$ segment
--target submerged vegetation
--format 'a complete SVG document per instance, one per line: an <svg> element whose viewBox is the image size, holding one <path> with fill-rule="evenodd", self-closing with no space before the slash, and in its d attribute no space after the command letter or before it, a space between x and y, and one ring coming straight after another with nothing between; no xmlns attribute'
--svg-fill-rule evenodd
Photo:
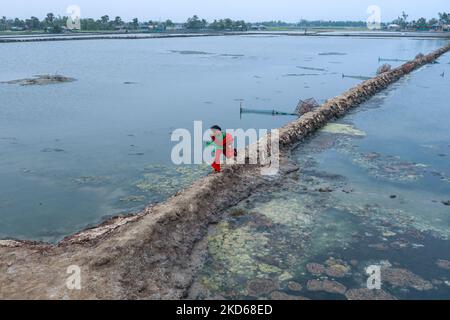
<svg viewBox="0 0 450 320"><path fill-rule="evenodd" d="M162 199L171 196L183 188L186 187L203 176L205 176L210 170L209 166L205 164L206 165L190 165L180 166L158 165L149 165L145 168L144 173L142 178L136 182L135 187L141 192L146 193L150 192Z"/></svg>
<svg viewBox="0 0 450 320"><path fill-rule="evenodd" d="M382 146L370 152L366 148L378 145L373 141L362 143L371 136L349 124L331 123L302 143L294 152L293 159L300 169L281 184L262 190L237 205L218 226L226 224L229 232L235 234L244 233L247 240L252 233L255 241L249 240L239 251L229 247L223 247L223 228L211 229L207 244L214 247L190 292L190 298L222 297L229 299L270 299L277 297L296 299L369 299L376 300L432 298L447 298L450 294L450 282L448 276L450 245L450 230L446 222L448 213L423 188L429 183L437 183L436 196L448 189L448 173L430 165L405 160L402 156L389 154ZM366 282L367 278L366 267L375 265L381 266L382 290L368 290ZM238 257L228 260L226 255L237 255L245 258L242 265ZM292 290L292 283L296 283L299 291ZM335 99L338 108L342 103L342 99ZM408 65L400 70L410 70ZM236 211L248 213L236 215ZM368 103L367 110L374 107Z"/></svg>
<svg viewBox="0 0 450 320"><path fill-rule="evenodd" d="M372 194L363 184L351 182L348 178L325 170L321 154L333 149L345 155L369 174L375 174L378 179L386 179L381 173L387 168L395 169L389 157L374 152L365 154L357 150L352 141L357 141L362 133L348 134L349 125L342 125L345 130L323 130L296 150L295 159L301 169L300 174L291 176L280 186L263 190L229 210L227 217L212 230L208 238L209 257L205 266L191 290L191 298L203 298L220 297L234 299L250 298L315 299L378 299L387 300L420 297L437 297L450 291L448 278L445 270L449 270L448 251L434 250L434 246L450 250L448 240L450 236L447 226L440 227L432 220L423 221L415 213L392 206L385 199L389 198L389 193ZM365 288L366 267L374 264L382 266L383 290L369 290ZM412 182L402 178L411 176L413 172L402 172L419 166L399 161L399 169L390 171L388 178L406 183ZM415 257L425 254L435 263L426 269L417 267ZM330 190L325 193L317 191L322 189ZM377 166L366 165L375 162Z"/></svg>

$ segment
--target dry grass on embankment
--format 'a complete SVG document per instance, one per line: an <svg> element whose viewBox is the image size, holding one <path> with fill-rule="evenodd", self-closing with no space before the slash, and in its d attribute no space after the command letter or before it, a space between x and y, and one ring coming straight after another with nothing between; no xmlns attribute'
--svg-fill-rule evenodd
<svg viewBox="0 0 450 320"><path fill-rule="evenodd" d="M425 56L406 63L400 67L363 82L339 96L329 100L319 108L280 128L281 172L275 177L260 176L260 167L248 165L235 165L227 167L223 173L208 175L164 202L147 208L140 215L112 219L96 228L83 231L65 239L55 246L47 244L15 241L0 241L0 298L31 299L160 299L179 299L185 296L196 270L201 266L203 248L198 248L209 224L219 219L223 211L249 196L253 191L269 184L279 183L285 176L297 168L289 161L289 152L299 141L331 120L345 114L347 110L360 104L410 72L437 59L441 55L450 50L450 44ZM71 265L78 265L81 269L81 290L68 290L66 286L67 268Z"/></svg>

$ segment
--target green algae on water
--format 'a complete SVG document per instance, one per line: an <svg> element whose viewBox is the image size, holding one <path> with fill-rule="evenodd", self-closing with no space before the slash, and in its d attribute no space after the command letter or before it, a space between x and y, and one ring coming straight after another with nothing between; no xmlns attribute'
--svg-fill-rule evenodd
<svg viewBox="0 0 450 320"><path fill-rule="evenodd" d="M360 137L367 136L365 132L355 128L352 125L335 123L331 123L324 126L320 131L329 133L338 134L342 134L354 136L362 136Z"/></svg>
<svg viewBox="0 0 450 320"><path fill-rule="evenodd" d="M203 176L210 172L210 168L206 165L188 165L180 166L158 165L150 165L145 168L143 176L135 185L141 192L152 192L164 196L170 196L191 184Z"/></svg>

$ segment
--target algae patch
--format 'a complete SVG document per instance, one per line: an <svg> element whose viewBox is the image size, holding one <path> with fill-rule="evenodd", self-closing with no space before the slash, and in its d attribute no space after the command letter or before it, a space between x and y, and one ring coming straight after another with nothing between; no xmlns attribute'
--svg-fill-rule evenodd
<svg viewBox="0 0 450 320"><path fill-rule="evenodd" d="M328 124L321 129L320 131L334 134L343 134L353 136L359 136L363 137L367 135L366 134L365 132L355 128L351 125L346 124L330 123L332 124Z"/></svg>
<svg viewBox="0 0 450 320"><path fill-rule="evenodd" d="M255 262L255 258L269 251L265 248L269 241L267 237L262 233L253 233L248 226L241 227L236 229L232 229L229 222L224 221L217 226L216 235L208 237L209 252L213 259L222 266L226 273L231 273L250 278L255 275L259 271L263 273L269 273L278 272L279 269L263 263L259 265Z"/></svg>
<svg viewBox="0 0 450 320"><path fill-rule="evenodd" d="M207 174L210 170L207 165L192 165L180 166L158 165L148 165L145 169L143 176L140 180L135 183L135 185L140 192L152 192L164 196L170 196Z"/></svg>

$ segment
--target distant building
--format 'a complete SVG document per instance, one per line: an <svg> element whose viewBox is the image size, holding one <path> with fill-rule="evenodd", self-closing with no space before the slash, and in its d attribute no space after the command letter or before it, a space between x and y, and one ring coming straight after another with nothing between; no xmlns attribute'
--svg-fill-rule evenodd
<svg viewBox="0 0 450 320"><path fill-rule="evenodd" d="M139 23L137 27L137 30L140 31L148 31L149 29L149 25L146 23Z"/></svg>
<svg viewBox="0 0 450 320"><path fill-rule="evenodd" d="M115 26L115 31L120 32L125 32L127 31L127 27L125 25L121 25L119 26Z"/></svg>
<svg viewBox="0 0 450 320"><path fill-rule="evenodd" d="M431 26L431 30L436 31L442 31L442 25L440 24L435 24Z"/></svg>
<svg viewBox="0 0 450 320"><path fill-rule="evenodd" d="M146 31L147 30L155 32L161 32L166 30L166 28L165 24L161 23L156 23L158 24L150 24L146 27Z"/></svg>
<svg viewBox="0 0 450 320"><path fill-rule="evenodd" d="M26 29L23 27L18 27L14 26L13 28L12 26L10 30L13 31L23 31Z"/></svg>
<svg viewBox="0 0 450 320"><path fill-rule="evenodd" d="M399 31L401 30L401 26L397 24L389 24L387 27L388 30L393 31Z"/></svg>
<svg viewBox="0 0 450 320"><path fill-rule="evenodd" d="M262 25L252 25L251 28L251 30L255 30L259 31L266 30L267 28L266 26Z"/></svg>
<svg viewBox="0 0 450 320"><path fill-rule="evenodd" d="M448 25L437 23L439 24L435 24L431 26L431 30L435 31L439 31L441 32L446 31L450 31L450 25Z"/></svg>
<svg viewBox="0 0 450 320"><path fill-rule="evenodd" d="M184 29L184 25L180 23L176 23L170 26L167 26L166 29L168 31L177 31L182 30Z"/></svg>

